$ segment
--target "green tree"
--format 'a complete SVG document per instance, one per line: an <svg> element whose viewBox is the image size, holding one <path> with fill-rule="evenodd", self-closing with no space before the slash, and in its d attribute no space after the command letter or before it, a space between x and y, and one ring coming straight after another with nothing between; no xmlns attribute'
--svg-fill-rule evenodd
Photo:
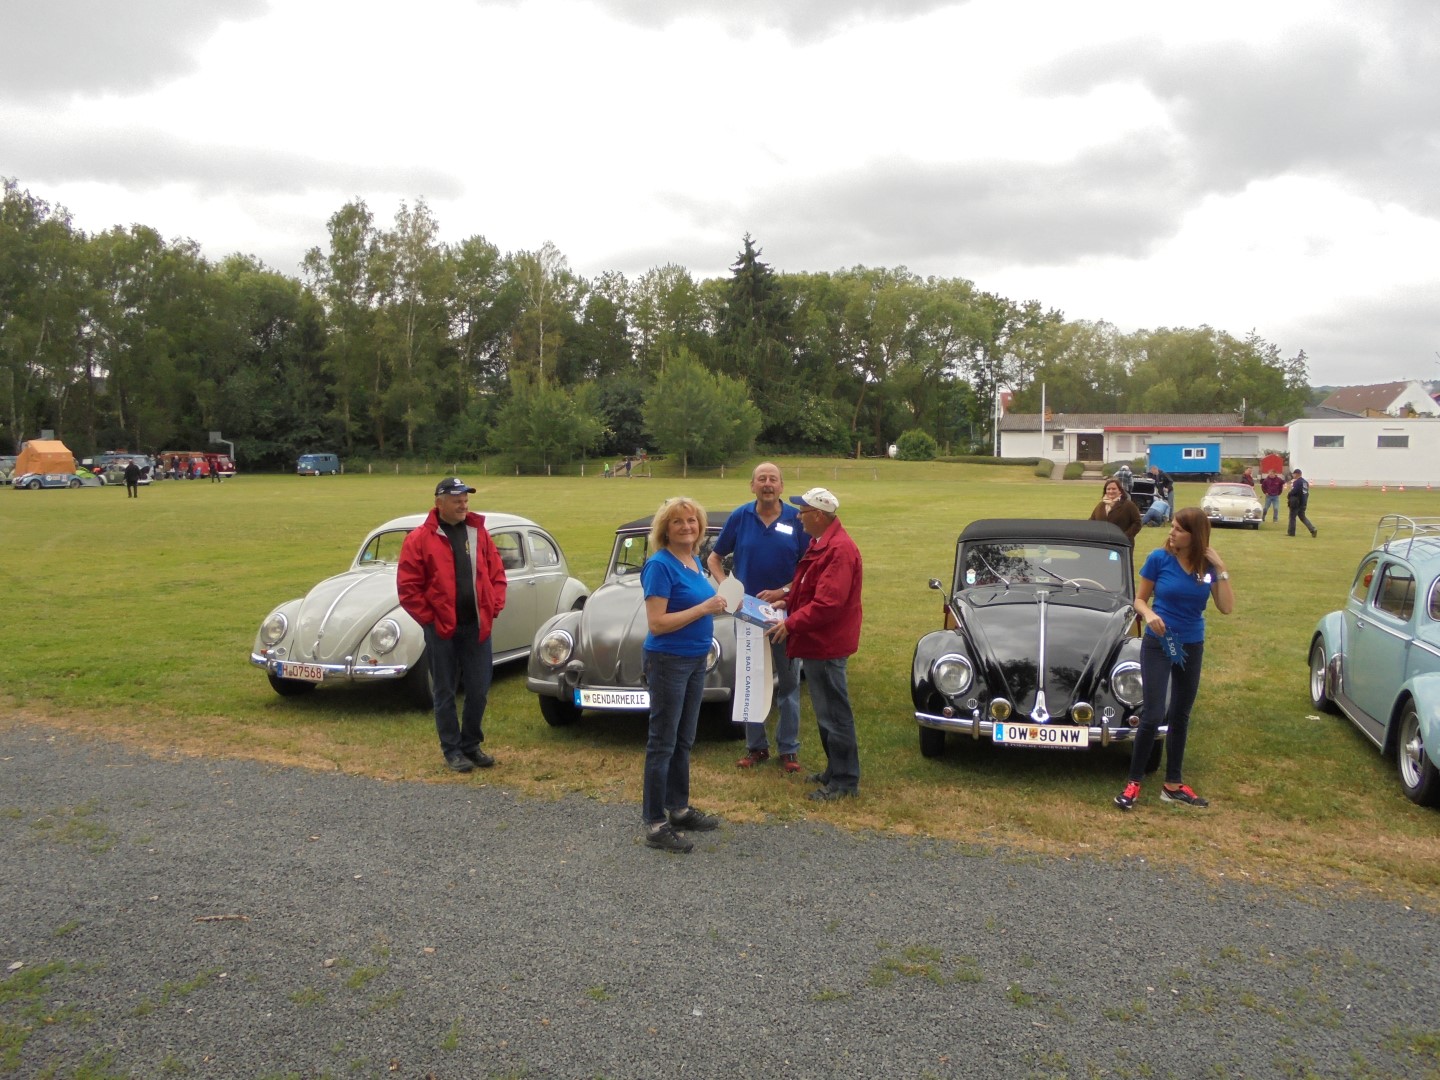
<svg viewBox="0 0 1440 1080"><path fill-rule="evenodd" d="M782 402L795 374L791 319L793 304L775 271L760 259L761 252L747 233L723 290L723 303L718 312L716 335L716 371L739 380L748 387L767 424L780 416ZM777 432L783 437L784 429L781 425Z"/></svg>
<svg viewBox="0 0 1440 1080"><path fill-rule="evenodd" d="M570 461L599 444L604 433L595 384L591 383L572 388L520 385L497 416L491 439L492 449L509 455L520 463L550 468Z"/></svg>
<svg viewBox="0 0 1440 1080"><path fill-rule="evenodd" d="M691 464L702 466L717 464L749 451L761 426L761 417L740 380L709 372L687 352L682 351L666 368L647 394L644 409L645 424L664 453L680 455L684 471Z"/></svg>
<svg viewBox="0 0 1440 1080"><path fill-rule="evenodd" d="M373 216L362 199L347 204L328 220L329 251L312 248L303 259L304 272L325 309L327 324L326 372L331 382L335 416L346 453L353 451L365 417L377 415L371 403L384 393L384 369L372 332L375 302L379 291L373 270L376 233ZM383 429L376 434L378 445L383 446Z"/></svg>

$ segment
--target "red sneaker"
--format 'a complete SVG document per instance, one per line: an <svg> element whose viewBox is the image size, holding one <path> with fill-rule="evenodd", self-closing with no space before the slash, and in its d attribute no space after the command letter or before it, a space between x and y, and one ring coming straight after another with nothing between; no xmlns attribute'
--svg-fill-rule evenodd
<svg viewBox="0 0 1440 1080"><path fill-rule="evenodd" d="M751 749L740 759L736 763L738 768L752 768L768 760L770 756L768 749Z"/></svg>

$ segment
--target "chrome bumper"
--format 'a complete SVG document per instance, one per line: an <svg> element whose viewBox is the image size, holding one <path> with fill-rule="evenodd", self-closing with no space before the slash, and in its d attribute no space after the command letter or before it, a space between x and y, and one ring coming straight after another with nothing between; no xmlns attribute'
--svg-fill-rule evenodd
<svg viewBox="0 0 1440 1080"><path fill-rule="evenodd" d="M333 679L340 679L353 681L367 681L402 678L410 670L408 665L363 665L357 666L352 663L316 663L305 661L313 666L321 668L324 672L326 681ZM262 653L251 652L250 657L251 664L269 671L282 662L271 658Z"/></svg>
<svg viewBox="0 0 1440 1080"><path fill-rule="evenodd" d="M994 721L976 715L964 716L946 716L917 711L913 715L921 726L937 730L968 735L977 740L993 738ZM1131 727L1127 721L1117 724L1102 723L1088 727L1090 743L1103 746L1134 741L1139 726ZM1032 723L1027 717L1017 713L1004 723ZM1168 734L1168 726L1161 725L1158 732L1160 738Z"/></svg>

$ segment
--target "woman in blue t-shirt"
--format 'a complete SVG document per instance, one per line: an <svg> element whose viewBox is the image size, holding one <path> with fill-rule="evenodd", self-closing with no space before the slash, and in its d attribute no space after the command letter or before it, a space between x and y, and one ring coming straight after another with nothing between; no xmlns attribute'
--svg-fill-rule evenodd
<svg viewBox="0 0 1440 1080"><path fill-rule="evenodd" d="M1146 626L1141 647L1143 701L1140 726L1133 747L1129 781L1114 803L1128 811L1138 798L1142 779L1161 723L1169 724L1165 743L1166 775L1160 800L1204 808L1208 803L1183 782L1183 760L1190 713L1198 691L1204 651L1204 609L1212 596L1220 613L1230 615L1235 605L1229 575L1221 558L1210 545L1210 524L1203 512L1193 506L1176 512L1165 546L1152 552L1140 570L1141 580L1134 606Z"/></svg>
<svg viewBox="0 0 1440 1080"><path fill-rule="evenodd" d="M690 751L695 737L713 631L713 616L726 611L725 601L718 596L698 557L708 527L704 507L685 497L667 500L655 514L649 538L650 553L640 573L648 630L644 645L644 669L650 696L649 729L643 779L643 812L647 845L666 851L689 852L694 844L678 830L710 830L719 826L719 819L689 804Z"/></svg>

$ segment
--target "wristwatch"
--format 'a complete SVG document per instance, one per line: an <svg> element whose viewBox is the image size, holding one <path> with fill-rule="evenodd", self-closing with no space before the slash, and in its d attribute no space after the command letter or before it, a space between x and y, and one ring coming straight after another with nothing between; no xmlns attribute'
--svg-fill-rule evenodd
<svg viewBox="0 0 1440 1080"><path fill-rule="evenodd" d="M1228 581L1230 578L1228 571L1221 571L1218 576L1218 580L1223 581Z"/></svg>

